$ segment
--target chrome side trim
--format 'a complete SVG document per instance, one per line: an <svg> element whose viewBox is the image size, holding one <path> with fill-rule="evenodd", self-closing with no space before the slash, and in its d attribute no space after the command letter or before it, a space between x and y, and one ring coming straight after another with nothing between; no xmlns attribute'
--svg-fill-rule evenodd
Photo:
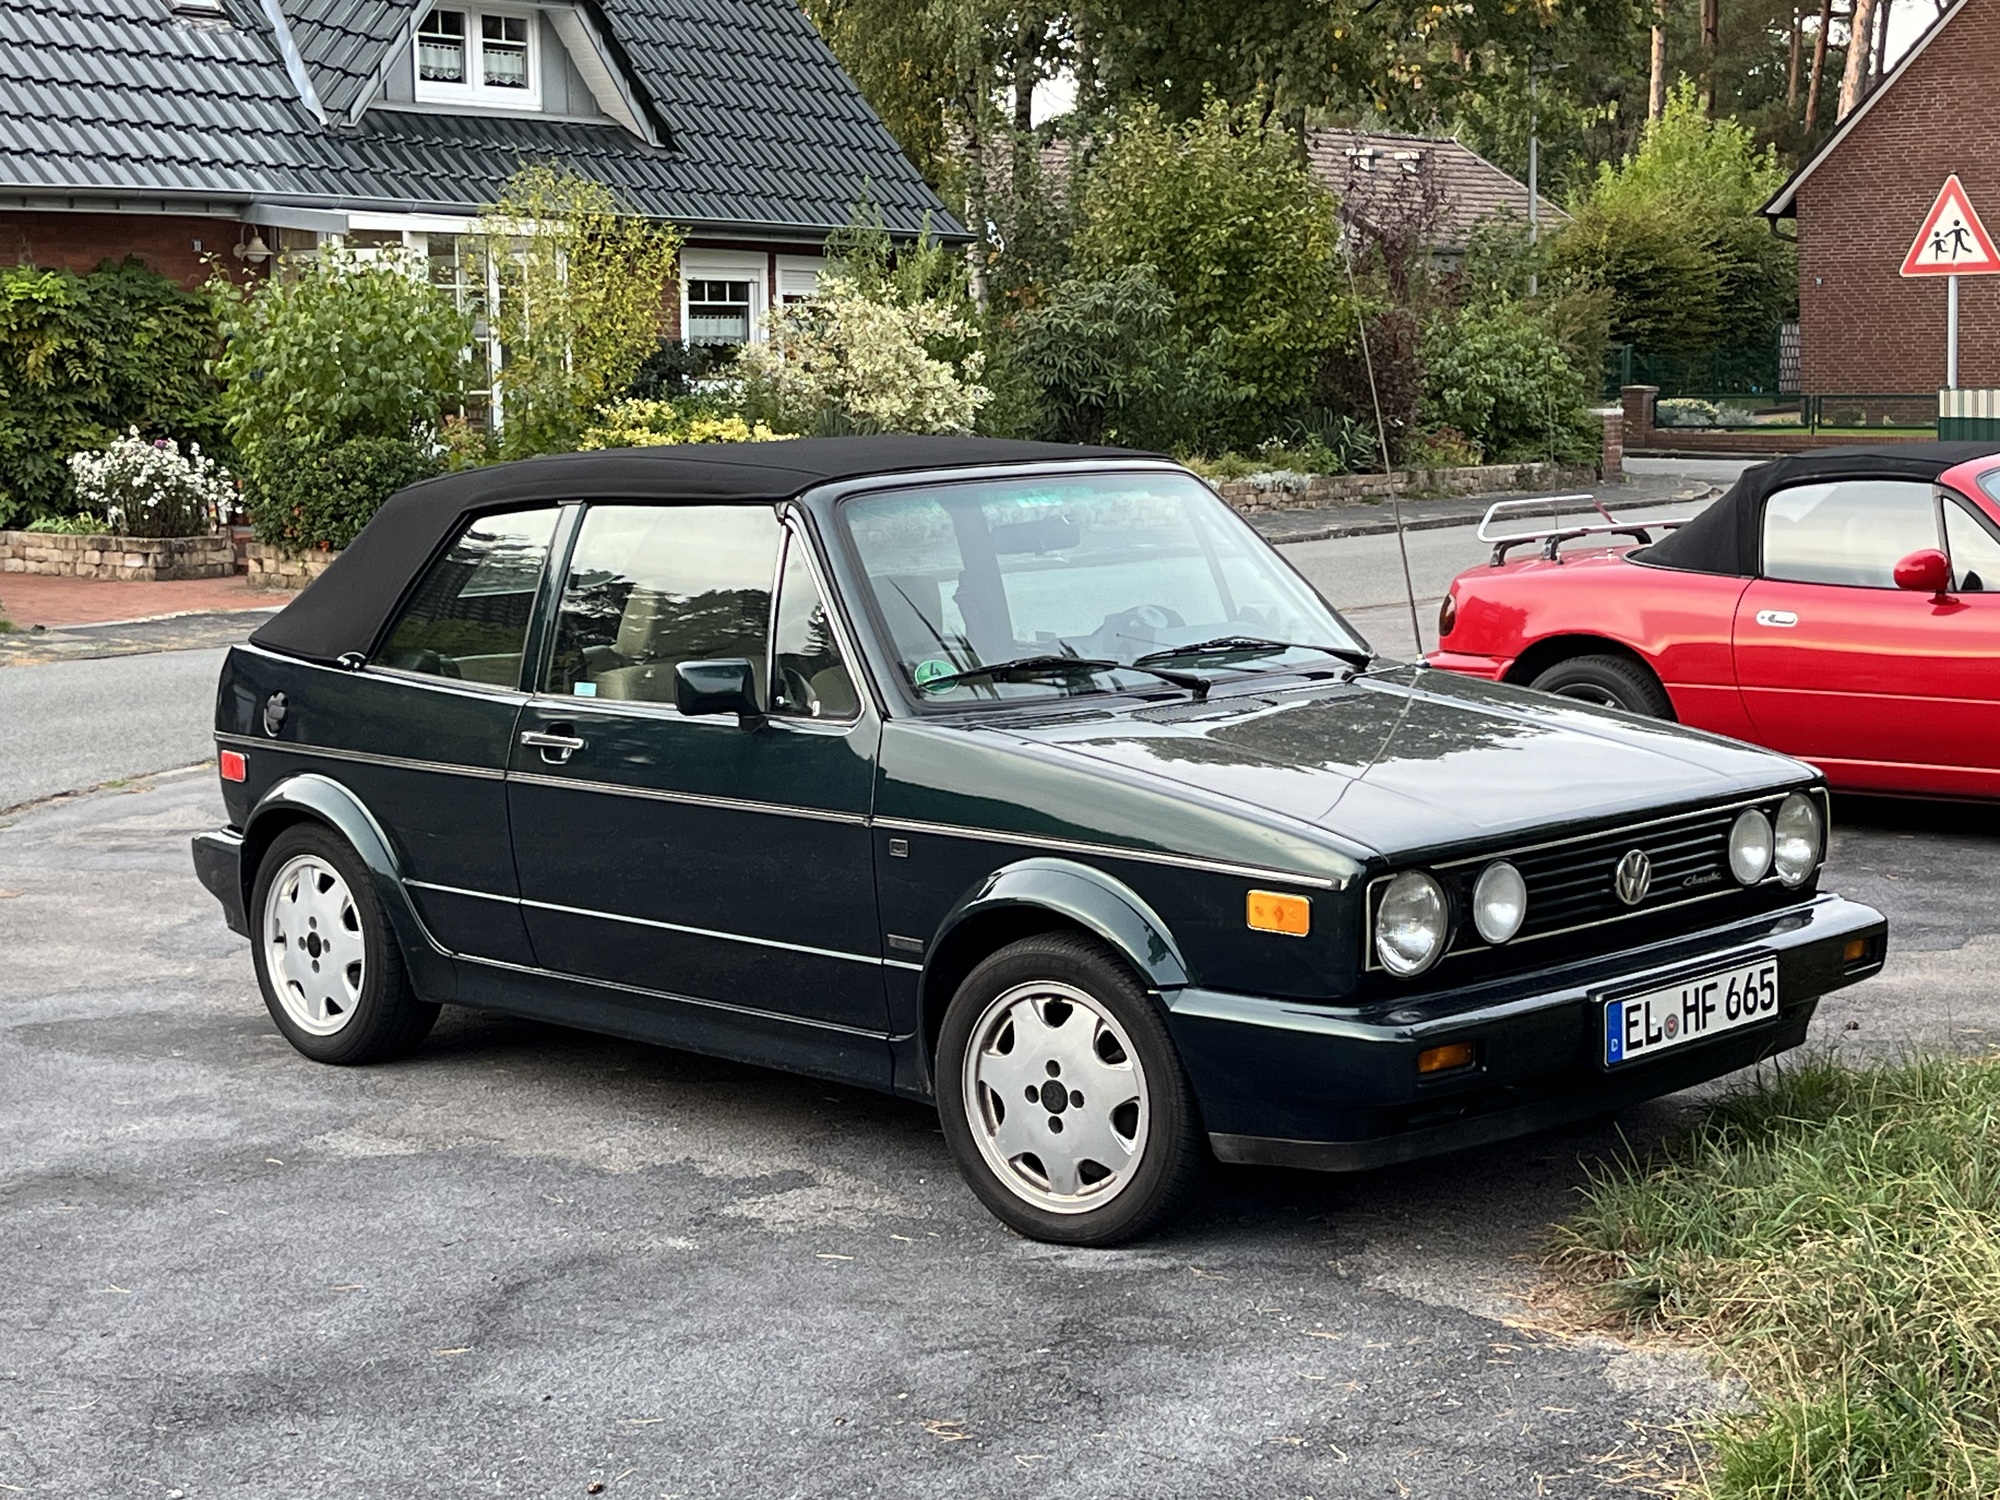
<svg viewBox="0 0 2000 1500"><path fill-rule="evenodd" d="M445 894L519 906L522 902L520 897L479 891L405 877L402 882L407 887L432 891Z"/></svg>
<svg viewBox="0 0 2000 1500"><path fill-rule="evenodd" d="M480 779L505 780L506 772L500 768L478 767L303 744L291 741L264 739L218 731L213 735L217 744L228 744L255 750L282 750L297 754L355 763L371 764L397 769L434 772Z"/></svg>
<svg viewBox="0 0 2000 1500"><path fill-rule="evenodd" d="M562 790L589 791L731 811L777 815L866 827L869 821L864 814L843 812L714 796L528 772L510 772L506 778L512 782Z"/></svg>
<svg viewBox="0 0 2000 1500"><path fill-rule="evenodd" d="M923 972L923 965L916 963L893 959L883 960L884 967L919 973Z"/></svg>
<svg viewBox="0 0 2000 1500"><path fill-rule="evenodd" d="M713 1000L498 960L455 953L456 958L465 963L568 983L581 984L647 998L819 1030L875 1041L895 1040L891 1034L807 1017L775 1012Z"/></svg>
<svg viewBox="0 0 2000 1500"><path fill-rule="evenodd" d="M722 940L876 966L881 966L884 960L876 955L864 955L715 930L610 912L592 910L522 898L520 904L525 907L676 932L687 935Z"/></svg>
<svg viewBox="0 0 2000 1500"><path fill-rule="evenodd" d="M1342 890L1347 882L1343 879L1234 863L1172 853L1060 839L1037 835L1005 832L903 819L879 817L872 820L874 828L1025 846L1053 851L1122 859L1328 890Z"/></svg>

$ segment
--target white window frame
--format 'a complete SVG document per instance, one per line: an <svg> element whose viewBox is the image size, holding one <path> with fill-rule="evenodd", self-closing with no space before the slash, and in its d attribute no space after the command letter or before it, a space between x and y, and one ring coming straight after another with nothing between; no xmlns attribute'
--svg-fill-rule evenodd
<svg viewBox="0 0 2000 1500"><path fill-rule="evenodd" d="M442 0L424 7L411 34L411 55L415 98L418 102L447 104L513 112L540 112L542 108L542 67L540 14L537 9L479 3L457 3L453 0ZM527 26L527 50L528 88L519 89L488 86L484 81L482 19L488 16L524 20ZM452 84L423 78L420 33L423 22L437 9L457 12L465 16L466 83Z"/></svg>
<svg viewBox="0 0 2000 1500"><path fill-rule="evenodd" d="M681 254L679 275L680 325L683 343L690 340L690 283L699 280L748 281L751 288L749 342L762 343L768 338L769 258L766 254L743 252L688 250Z"/></svg>
<svg viewBox="0 0 2000 1500"><path fill-rule="evenodd" d="M781 305L810 300L817 294L819 280L825 269L826 261L824 257L779 254L776 258L778 300Z"/></svg>

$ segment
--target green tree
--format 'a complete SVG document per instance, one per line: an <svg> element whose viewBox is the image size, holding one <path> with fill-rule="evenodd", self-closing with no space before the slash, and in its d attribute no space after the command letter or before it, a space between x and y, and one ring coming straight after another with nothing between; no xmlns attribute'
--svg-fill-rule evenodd
<svg viewBox="0 0 2000 1500"><path fill-rule="evenodd" d="M667 323L682 241L679 232L626 210L610 190L561 167L531 164L516 172L480 222L475 236L482 257L499 267L500 300L495 320L506 359L495 381L502 456L511 458L573 449L597 409L622 396L659 345Z"/></svg>
<svg viewBox="0 0 2000 1500"><path fill-rule="evenodd" d="M1186 124L1176 124L1151 104L1126 110L1084 182L1076 249L1080 273L1100 278L1134 266L1148 266L1172 300L1177 330L1189 348L1212 348L1216 375L1242 394L1223 437L1255 443L1305 400L1323 353L1342 338L1352 321L1336 258L1338 234L1335 199L1307 172L1286 136L1249 107L1235 108L1217 100Z"/></svg>
<svg viewBox="0 0 2000 1500"><path fill-rule="evenodd" d="M446 292L426 282L419 267L400 256L370 259L330 246L312 257L283 263L267 284L249 291L218 278L211 283L226 343L216 368L224 381L223 410L245 473L254 485L276 468L288 466L294 453L366 437L429 443L445 412L461 400L472 325Z"/></svg>
<svg viewBox="0 0 2000 1500"><path fill-rule="evenodd" d="M1777 325L1796 311L1796 254L1794 245L1773 235L1758 209L1785 178L1773 148L1758 149L1750 132L1735 121L1707 119L1692 81L1684 80L1672 91L1662 118L1648 126L1638 150L1615 166L1606 166L1573 205L1574 221L1552 248L1553 268L1577 287L1605 287L1612 294L1611 336L1649 354L1699 355L1723 345L1761 358L1767 354L1774 379Z"/></svg>

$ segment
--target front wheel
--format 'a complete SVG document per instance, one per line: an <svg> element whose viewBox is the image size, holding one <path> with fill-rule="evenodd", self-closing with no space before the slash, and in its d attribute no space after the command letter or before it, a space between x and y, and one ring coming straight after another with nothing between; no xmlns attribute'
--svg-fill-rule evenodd
<svg viewBox="0 0 2000 1500"><path fill-rule="evenodd" d="M962 982L945 1016L938 1047L938 1094L944 1133L967 1185L999 1219L1031 1239L1105 1247L1140 1236L1174 1216L1197 1187L1207 1153L1191 1089L1159 1010L1121 962L1099 942L1068 933L1022 939L988 957Z"/></svg>
<svg viewBox="0 0 2000 1500"><path fill-rule="evenodd" d="M345 842L318 825L300 824L281 832L261 859L253 898L255 966L267 1007L282 1034L302 1055L330 1064L362 1064L395 1056L414 1048L432 1028L441 1007L421 1001L410 985L400 950L364 865Z"/></svg>
<svg viewBox="0 0 2000 1500"><path fill-rule="evenodd" d="M1537 690L1653 718L1673 719L1672 705L1661 683L1645 665L1624 657L1608 654L1591 654L1567 658L1539 674L1531 685Z"/></svg>

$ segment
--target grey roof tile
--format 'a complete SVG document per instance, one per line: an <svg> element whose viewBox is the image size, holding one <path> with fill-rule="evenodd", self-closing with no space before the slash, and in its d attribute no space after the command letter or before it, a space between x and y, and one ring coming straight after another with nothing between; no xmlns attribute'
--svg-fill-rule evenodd
<svg viewBox="0 0 2000 1500"><path fill-rule="evenodd" d="M166 0L7 0L0 7L0 190L130 191L470 211L489 201L521 161L554 159L608 184L640 211L681 222L817 232L843 225L864 194L879 204L890 228L959 230L791 0L583 0L631 63L635 82L671 131L667 147L655 148L614 125L364 108L384 57L424 0L280 0L330 129L303 108L256 0L227 0L231 23L193 22L173 16Z"/></svg>

